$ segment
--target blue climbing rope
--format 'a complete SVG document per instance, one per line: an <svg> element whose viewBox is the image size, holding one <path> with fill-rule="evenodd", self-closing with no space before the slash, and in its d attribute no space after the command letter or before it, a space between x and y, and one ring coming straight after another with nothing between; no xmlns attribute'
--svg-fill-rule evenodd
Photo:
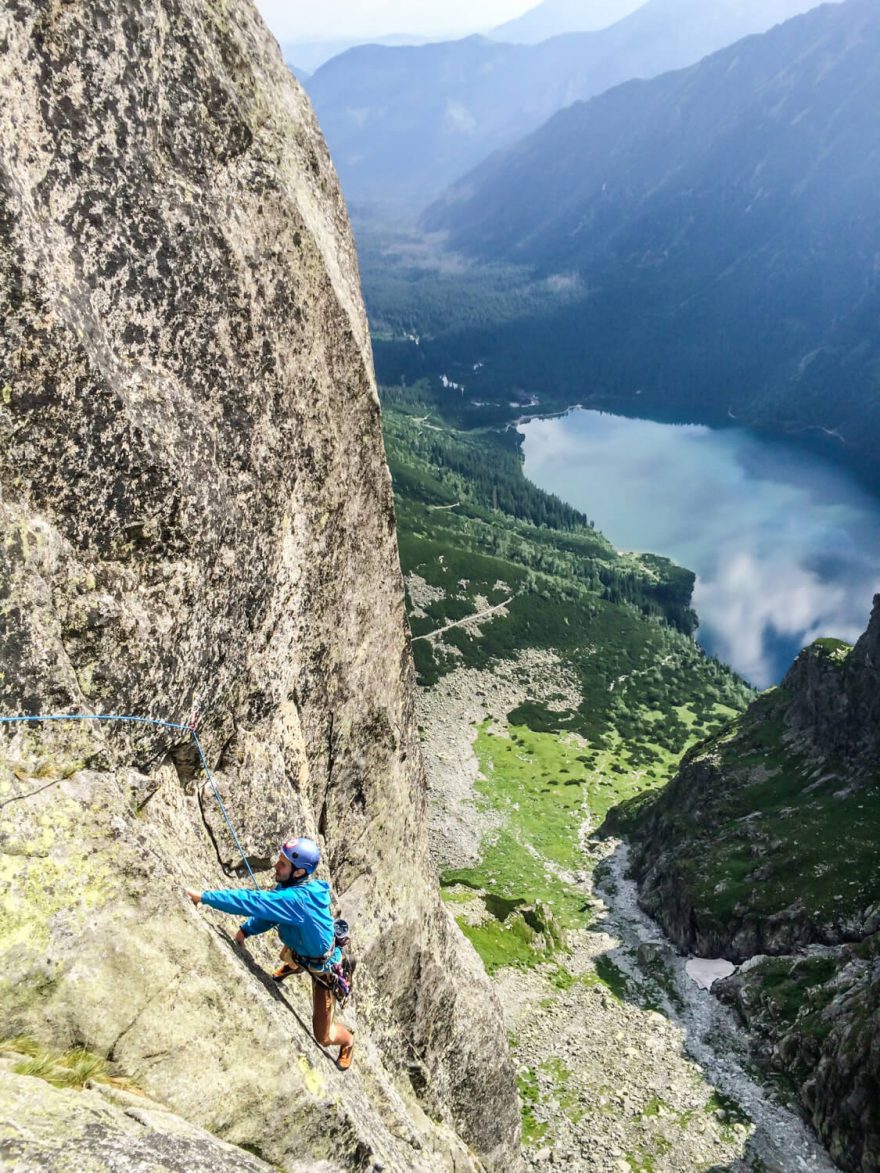
<svg viewBox="0 0 880 1173"><path fill-rule="evenodd" d="M53 714L49 715L0 717L0 724L10 724L34 722L87 721L111 721L150 725L191 734L196 747L203 769L231 836L255 887L257 882L216 785L200 740L193 724L184 724L137 716L113 714L99 715L67 714Z"/></svg>

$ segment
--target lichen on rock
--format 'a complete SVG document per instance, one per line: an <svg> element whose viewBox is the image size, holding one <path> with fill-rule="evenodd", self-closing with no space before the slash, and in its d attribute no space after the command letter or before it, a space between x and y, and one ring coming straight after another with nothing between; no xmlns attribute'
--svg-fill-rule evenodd
<svg viewBox="0 0 880 1173"><path fill-rule="evenodd" d="M14 894L5 906L0 1007L9 1026L57 1045L85 1045L125 1068L149 1094L195 1125L291 1170L302 1161L391 1169L512 1168L518 1160L518 1106L498 1008L477 959L440 903L426 845L426 810L392 501L354 245L333 169L308 103L250 2L47 4L10 0L0 17L0 712L121 712L184 721L198 708L201 739L252 866L267 867L282 836L298 830L322 838L329 877L355 930L361 966L357 1066L343 1078L309 1038L307 991L276 992L261 973L273 957L261 941L250 957L233 946L229 921L185 906L179 887L239 883L240 861L206 793L188 734L144 726L60 724L5 728L0 735L0 873Z"/></svg>
<svg viewBox="0 0 880 1173"><path fill-rule="evenodd" d="M226 1144L145 1097L97 1087L86 1091L59 1090L37 1078L17 1075L12 1071L0 1069L0 1110L4 1116L3 1139L4 1162L13 1170L68 1166L90 1171L111 1169L120 1173L154 1173L159 1168L165 1173L268 1173L273 1167L239 1148Z"/></svg>

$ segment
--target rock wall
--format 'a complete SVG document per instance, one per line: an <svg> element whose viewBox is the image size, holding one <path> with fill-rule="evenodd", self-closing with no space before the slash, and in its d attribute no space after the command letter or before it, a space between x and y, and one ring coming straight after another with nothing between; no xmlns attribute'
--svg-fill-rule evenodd
<svg viewBox="0 0 880 1173"><path fill-rule="evenodd" d="M642 905L683 950L749 964L712 990L734 1007L749 1030L756 1060L794 1095L839 1168L864 1173L877 1169L880 1158L880 1050L878 1032L880 997L880 874L876 833L880 811L880 677L880 601L877 597L867 631L852 649L836 640L820 640L802 652L779 688L757 699L742 719L689 753L669 788L626 819L635 840L633 859Z"/></svg>
<svg viewBox="0 0 880 1173"><path fill-rule="evenodd" d="M140 1094L98 1085L88 1089L56 1088L44 1080L14 1073L15 1062L0 1064L0 1108L6 1120L16 1121L14 1129L4 1128L3 1158L5 1167L15 1173L38 1169L66 1167L123 1170L127 1173L153 1173L158 1169L178 1169L193 1173L272 1173L269 1165L191 1125Z"/></svg>
<svg viewBox="0 0 880 1173"><path fill-rule="evenodd" d="M234 921L186 907L179 886L216 887L239 881L241 863L204 785L188 736L148 726L61 723L0 728L0 876L11 886L0 923L0 1007L7 1030L104 1054L147 1092L195 1124L286 1169L301 1160L386 1169L514 1167L518 1160L518 1105L498 1008L477 959L442 908L426 849L424 781L413 713L414 686L396 547L394 515L354 246L332 166L308 103L248 0L6 0L0 24L0 713L119 712L183 721L196 709L207 754L253 867L267 868L282 837L300 831L319 836L343 913L354 923L361 968L356 1069L342 1078L308 1038L308 992L277 993L260 972L273 958L265 938L248 954L233 945Z"/></svg>
<svg viewBox="0 0 880 1173"><path fill-rule="evenodd" d="M880 935L875 935L859 945L800 957L766 958L713 986L713 992L733 1006L751 1033L756 1061L798 1097L805 1113L840 1169L874 1173L880 1166Z"/></svg>
<svg viewBox="0 0 880 1173"><path fill-rule="evenodd" d="M788 727L824 754L841 756L850 762L869 768L880 764L880 594L875 599L868 628L850 652L844 647L835 648L832 641L805 649L795 662L781 686L791 694L792 701L787 718Z"/></svg>

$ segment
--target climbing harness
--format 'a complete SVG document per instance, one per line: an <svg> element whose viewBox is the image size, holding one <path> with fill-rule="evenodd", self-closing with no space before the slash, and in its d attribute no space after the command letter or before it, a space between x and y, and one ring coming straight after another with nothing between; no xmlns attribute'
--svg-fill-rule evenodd
<svg viewBox="0 0 880 1173"><path fill-rule="evenodd" d="M330 990L340 1007L344 1007L352 992L353 978L356 962L349 956L347 951L350 944L350 931L348 923L342 919L337 919L334 923L334 942L322 957L308 957L298 954L288 946L282 953L282 959L286 962L273 975L276 981L282 981L292 974L305 970L318 982ZM338 948L343 953L340 962L326 966ZM287 958L294 962L295 968L288 964Z"/></svg>
<svg viewBox="0 0 880 1173"><path fill-rule="evenodd" d="M291 955L299 966L312 970L318 970L328 962L335 952L336 947L334 944L323 956L317 957L309 957L301 955L290 949Z"/></svg>
<svg viewBox="0 0 880 1173"><path fill-rule="evenodd" d="M207 759L196 729L198 708L196 708L190 721L184 724L137 716L112 714L103 715L57 714L29 716L0 717L0 725L36 722L85 721L109 722L113 721L149 725L190 734L194 742L205 774L234 843L240 854L254 887L259 886L234 828L208 765Z"/></svg>

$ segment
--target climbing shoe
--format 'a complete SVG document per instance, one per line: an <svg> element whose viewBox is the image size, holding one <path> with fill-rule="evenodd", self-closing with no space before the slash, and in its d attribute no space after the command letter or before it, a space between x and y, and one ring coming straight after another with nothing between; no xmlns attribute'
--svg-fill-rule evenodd
<svg viewBox="0 0 880 1173"><path fill-rule="evenodd" d="M272 975L274 981L280 982L292 975L303 972L300 966L290 966L284 962Z"/></svg>
<svg viewBox="0 0 880 1173"><path fill-rule="evenodd" d="M337 1068L341 1071L347 1071L351 1066L353 1058L354 1042L352 1041L349 1045L341 1047L336 1062Z"/></svg>

